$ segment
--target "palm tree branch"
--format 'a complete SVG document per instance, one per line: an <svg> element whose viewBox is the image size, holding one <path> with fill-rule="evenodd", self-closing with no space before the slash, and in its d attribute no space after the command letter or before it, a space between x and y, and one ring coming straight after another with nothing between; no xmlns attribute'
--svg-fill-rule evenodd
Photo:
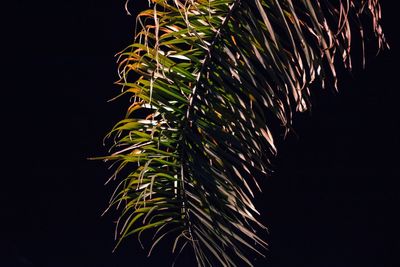
<svg viewBox="0 0 400 267"><path fill-rule="evenodd" d="M329 85L337 89L336 60L341 60L345 68L351 69L352 18L359 22L361 15L368 13L372 19L372 27L378 40L379 50L385 46L385 39L380 26L380 8L378 0L364 0L357 2L347 0L325 1L259 0L246 1L234 0L153 0L153 8L140 12L138 19L143 27L137 34L135 42L119 54L120 83L124 94L132 94L133 102L128 109L125 119L116 124L110 134L114 136L113 153L103 159L114 162L116 169L112 178L123 176L109 204L124 208L117 226L118 243L126 237L152 229L157 229L151 250L166 236L175 234L174 250L180 251L189 242L192 246L199 266L215 265L234 266L237 258L251 266L250 251L263 255L266 244L256 231L265 228L256 218L258 213L252 202L255 188L260 190L256 178L270 173L270 161L276 153L274 138L279 130L273 125L282 126L286 134L290 127L294 110L302 112L311 107L311 84L318 80L322 87ZM364 31L360 25L360 35L364 39Z"/></svg>

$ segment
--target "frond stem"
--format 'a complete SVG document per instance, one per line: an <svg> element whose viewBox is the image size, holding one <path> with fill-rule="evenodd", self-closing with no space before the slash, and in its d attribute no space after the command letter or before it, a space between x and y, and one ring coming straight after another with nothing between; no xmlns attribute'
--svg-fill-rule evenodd
<svg viewBox="0 0 400 267"><path fill-rule="evenodd" d="M228 23L236 7L240 5L241 0L235 0L229 8L229 11L222 23L215 34L210 45L207 50L207 53L203 61L194 86L190 98L189 104L187 109L186 118L186 123L183 128L186 129L192 125L191 116L193 111L196 95L196 88L200 83L204 73L207 65L211 59L212 51L221 34L221 30L228 25ZM191 227L191 223L188 204L186 195L185 182L185 178L189 176L189 171L185 163L186 162L181 162L181 184L180 188L182 192L183 212L185 214L188 231L190 240L195 251L195 255L198 263L202 261L198 257L200 256L196 254L197 247L196 241L197 243L198 241L194 239ZM181 161L186 158L186 154L184 146L181 146L180 151ZM184 142L184 138L182 138L181 142Z"/></svg>

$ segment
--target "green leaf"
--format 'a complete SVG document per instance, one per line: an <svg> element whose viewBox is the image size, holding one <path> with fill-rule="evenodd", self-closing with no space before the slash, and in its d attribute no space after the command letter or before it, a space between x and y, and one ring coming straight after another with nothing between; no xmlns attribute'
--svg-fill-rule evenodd
<svg viewBox="0 0 400 267"><path fill-rule="evenodd" d="M262 223L253 201L259 186L257 180L271 173L271 161L276 153L275 139L290 132L294 112L303 112L311 108L311 86L337 88L337 68L339 64L351 71L351 52L353 28L360 31L359 38L364 39L361 16L371 19L379 50L387 45L380 24L380 5L378 0L347 1L287 0L214 0L176 1L154 0L150 9L141 12L137 19L141 22L134 42L119 53L118 71L121 78L117 83L124 89L117 97L130 94L132 103L127 104L126 116L113 127L107 137L113 137L109 156L95 158L113 162L115 174L111 177L118 183L109 205L123 208L117 224L117 246L128 236L154 230L156 234L149 252L168 235L175 235L172 252L181 253L188 243L192 248L199 266L252 266L253 255L263 255L266 248Z"/></svg>

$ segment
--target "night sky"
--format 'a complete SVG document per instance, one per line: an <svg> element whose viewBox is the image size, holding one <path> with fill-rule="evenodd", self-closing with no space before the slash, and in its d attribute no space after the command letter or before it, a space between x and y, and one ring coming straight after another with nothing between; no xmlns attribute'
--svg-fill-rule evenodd
<svg viewBox="0 0 400 267"><path fill-rule="evenodd" d="M2 168L0 204L0 267L115 267L170 266L173 260L170 255L171 247L168 243L159 245L150 259L134 237L128 240L114 253L114 222L117 212L100 217L114 188L103 185L111 173L101 161L87 161L88 157L104 155L106 151L101 140L115 122L123 117L128 104L126 98L112 102L106 102L120 91L113 83L117 79L115 54L129 44L133 37L136 16L127 16L124 10L124 1L75 0L63 1L35 1L13 0L11 6L2 7L2 55L1 140ZM255 261L256 266L287 267L385 267L400 266L399 204L400 178L399 55L398 11L396 1L382 0L384 29L392 50L382 52L376 57L373 37L368 48L366 70L356 60L360 53L359 47L354 47L355 58L353 74L341 73L340 93L315 88L313 113L295 115L294 127L297 133L278 143L278 156L274 161L275 174L262 180L263 193L258 195L256 201L263 221L269 228L270 233L264 235L270 246L265 259L260 258ZM177 262L177 266L195 266L191 252L187 251ZM131 0L133 14L147 6L147 0Z"/></svg>

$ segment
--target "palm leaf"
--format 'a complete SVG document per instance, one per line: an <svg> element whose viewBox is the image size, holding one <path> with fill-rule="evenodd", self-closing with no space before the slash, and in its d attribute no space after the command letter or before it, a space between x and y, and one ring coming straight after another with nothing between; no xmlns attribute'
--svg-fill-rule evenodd
<svg viewBox="0 0 400 267"><path fill-rule="evenodd" d="M361 21L370 18L367 29L374 32L380 49L386 46L380 23L380 6L377 0L346 1L286 0L153 0L150 8L138 14L139 28L134 43L119 54L119 83L123 89L122 95L130 94L133 100L124 119L117 123L109 135L114 137L113 152L102 159L114 162L116 167L113 178L118 177L119 183L109 205L123 208L116 229L119 242L132 234L138 234L151 229L156 230L152 248L167 235L175 237L173 252L180 252L187 244L192 247L199 266L237 266L239 260L251 266L250 258L253 253L263 255L266 245L258 231L265 228L257 219L258 213L252 202L255 190L259 190L257 179L270 173L270 160L276 153L273 135L279 134L281 128L286 134L291 128L292 114L296 111L302 112L310 108L310 84L337 88L336 65L351 69L351 39L355 32L364 39L364 30Z"/></svg>

